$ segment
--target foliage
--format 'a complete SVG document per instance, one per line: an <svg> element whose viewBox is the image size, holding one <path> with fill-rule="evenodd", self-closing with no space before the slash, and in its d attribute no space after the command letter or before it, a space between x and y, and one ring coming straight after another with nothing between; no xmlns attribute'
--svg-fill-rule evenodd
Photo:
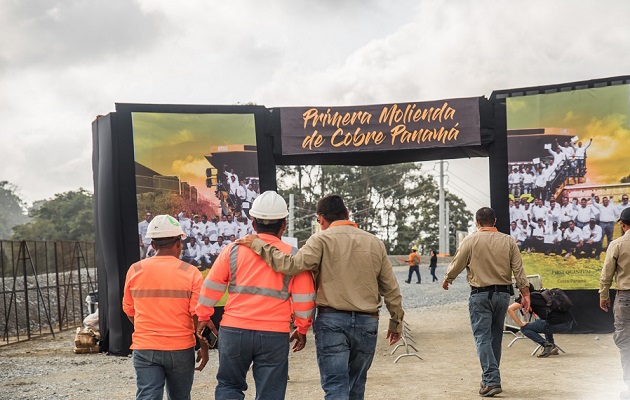
<svg viewBox="0 0 630 400"><path fill-rule="evenodd" d="M620 179L620 183L630 183L630 175L627 176Z"/></svg>
<svg viewBox="0 0 630 400"><path fill-rule="evenodd" d="M32 207L29 211L29 216L33 219L29 222L14 227L12 240L67 240L94 241L94 208L92 194L84 189L57 194L51 199L38 202L36 207Z"/></svg>
<svg viewBox="0 0 630 400"><path fill-rule="evenodd" d="M138 221L144 220L145 212L151 212L154 216L162 214L168 214L174 216L183 210L190 213L189 217L192 217L193 214L206 215L210 218L214 215L219 215L218 207L207 202L202 202L196 203L177 194L166 192L156 192L144 193L137 195L137 203Z"/></svg>
<svg viewBox="0 0 630 400"><path fill-rule="evenodd" d="M351 213L351 219L363 229L375 234L383 240L389 252L395 254L406 254L413 244L417 244L423 254L438 246L438 187L432 177L423 174L419 163L400 164L370 167L350 166L301 166L279 167L279 181L285 185L280 187L281 194L287 199L289 194L294 194L296 210L295 235L301 241L311 235L311 224L315 217L315 208L317 201L321 196L335 193L342 196ZM447 192L446 199L450 201L451 221L451 232L455 234L455 229L466 230L472 215L465 207L463 200ZM455 250L455 240L451 239L451 255Z"/></svg>
<svg viewBox="0 0 630 400"><path fill-rule="evenodd" d="M22 199L18 196L16 187L7 181L0 181L0 240L7 239L11 236L12 228L17 225L28 221L28 217L25 212L26 206Z"/></svg>

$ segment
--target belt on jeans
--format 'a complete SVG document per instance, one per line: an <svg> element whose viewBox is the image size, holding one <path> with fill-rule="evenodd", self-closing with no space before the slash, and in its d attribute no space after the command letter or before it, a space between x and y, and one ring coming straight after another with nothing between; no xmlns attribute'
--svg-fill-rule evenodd
<svg viewBox="0 0 630 400"><path fill-rule="evenodd" d="M513 289L512 285L490 285L492 286L480 287L472 287L471 285L471 294L474 294L486 292L496 292L513 293Z"/></svg>
<svg viewBox="0 0 630 400"><path fill-rule="evenodd" d="M374 317L378 317L379 316L379 312L372 313L356 311L338 310L334 308L326 306L318 306L317 309L318 313L331 313L354 314L365 315Z"/></svg>

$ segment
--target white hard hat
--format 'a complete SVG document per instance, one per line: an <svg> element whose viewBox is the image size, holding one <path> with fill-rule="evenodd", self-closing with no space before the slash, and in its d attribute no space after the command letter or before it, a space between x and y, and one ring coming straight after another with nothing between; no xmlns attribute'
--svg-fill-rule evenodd
<svg viewBox="0 0 630 400"><path fill-rule="evenodd" d="M288 214L288 211L286 203L284 199L274 191L266 191L255 199L250 210L250 215L258 219L267 220L277 220L285 218Z"/></svg>
<svg viewBox="0 0 630 400"><path fill-rule="evenodd" d="M179 222L174 218L169 215L158 215L152 219L148 226L147 231L146 237L151 239L166 238L181 236L181 238L185 238L186 236L182 230Z"/></svg>

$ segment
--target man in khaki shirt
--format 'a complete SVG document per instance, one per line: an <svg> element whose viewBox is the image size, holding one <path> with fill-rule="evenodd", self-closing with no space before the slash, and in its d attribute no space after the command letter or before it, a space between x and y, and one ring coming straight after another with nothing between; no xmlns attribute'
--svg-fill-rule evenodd
<svg viewBox="0 0 630 400"><path fill-rule="evenodd" d="M500 373L499 369L504 322L510 299L513 293L512 280L513 274L520 290L522 298L521 304L525 313L530 310L530 297L527 277L523 268L519 249L511 236L498 232L494 226L496 222L494 210L484 206L476 212L477 232L465 238L448 268L442 285L445 290L463 270L467 268L467 280L471 287L471 295L469 299L469 314L477 351L482 369L482 379L479 394L483 397L491 397L502 392Z"/></svg>
<svg viewBox="0 0 630 400"><path fill-rule="evenodd" d="M623 236L611 242L608 247L600 278L600 308L607 312L610 306L609 290L614 277L616 284L616 296L613 309L615 330L613 338L620 352L624 381L630 387L630 207L622 211L619 220ZM621 399L630 399L630 390L621 393Z"/></svg>
<svg viewBox="0 0 630 400"><path fill-rule="evenodd" d="M379 308L383 299L390 313L389 328L386 336L391 346L400 339L403 326L402 296L383 242L373 235L358 228L356 224L348 220L349 213L340 196L330 195L319 200L316 209L317 219L323 231L310 237L304 246L294 255L286 255L253 235L237 240L238 244L247 246L262 257L275 271L290 275L305 271L312 271L316 281L317 316L313 325L315 336L317 359L321 377L321 383L327 398L363 398L367 376L375 351L378 329Z"/></svg>

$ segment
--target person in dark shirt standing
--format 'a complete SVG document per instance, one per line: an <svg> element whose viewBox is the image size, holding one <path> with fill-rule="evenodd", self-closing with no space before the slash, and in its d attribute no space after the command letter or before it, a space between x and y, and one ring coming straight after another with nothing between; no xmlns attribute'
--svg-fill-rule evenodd
<svg viewBox="0 0 630 400"><path fill-rule="evenodd" d="M432 282L438 282L439 280L436 275L435 273L437 266L437 254L435 250L432 250L431 252L430 265L429 265L431 276L432 274Z"/></svg>

